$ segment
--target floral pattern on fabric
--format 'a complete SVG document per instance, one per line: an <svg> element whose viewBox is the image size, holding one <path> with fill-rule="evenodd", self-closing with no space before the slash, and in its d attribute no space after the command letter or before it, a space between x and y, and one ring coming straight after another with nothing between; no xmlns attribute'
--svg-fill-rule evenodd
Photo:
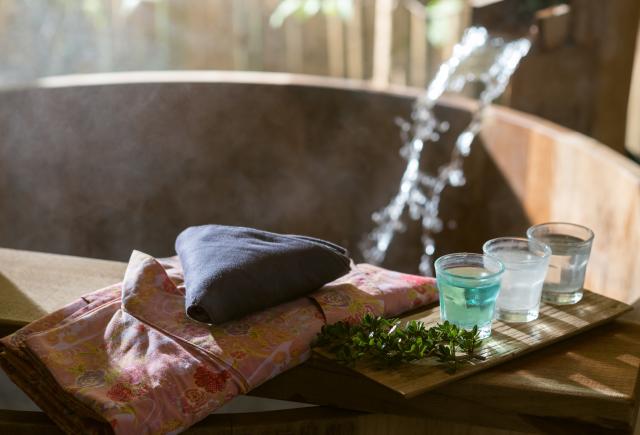
<svg viewBox="0 0 640 435"><path fill-rule="evenodd" d="M365 313L394 315L435 300L437 296L433 279L401 274L367 265L358 265L347 275L327 285L307 298L301 298L221 325L211 326L192 321L185 316L183 279L179 261L175 258L158 260L134 250L122 283L93 293L31 324L1 341L6 353L10 353L13 369L45 373L40 382L32 384L43 396L56 397L52 392L62 390L72 397L68 402L74 412L107 422L116 434L176 433L192 425L232 398L305 361L310 356L310 344L325 323L343 320L358 321ZM53 419L67 429L89 431L83 420L51 415ZM60 409L53 405L48 408L54 414ZM55 385L46 383L50 377Z"/></svg>
<svg viewBox="0 0 640 435"><path fill-rule="evenodd" d="M434 278L425 277L394 272L378 267L367 264L358 264L348 274L326 285L311 296L320 306L325 316L327 323L331 324L340 321L359 322L365 314L382 315L389 317L438 300L437 286Z"/></svg>
<svg viewBox="0 0 640 435"><path fill-rule="evenodd" d="M37 355L61 386L110 422L116 433L146 433L169 420L180 423L180 427L185 428L208 414L207 409L215 409L242 391L240 385L231 379L223 367L202 357L192 355L182 344L143 324L139 320L120 309L120 302L116 300L88 316L78 319L76 323L66 325L26 338L29 349ZM189 413L183 413L180 397L192 388L202 390L199 408L191 407ZM51 334L71 338L58 341L58 345L51 346Z"/></svg>

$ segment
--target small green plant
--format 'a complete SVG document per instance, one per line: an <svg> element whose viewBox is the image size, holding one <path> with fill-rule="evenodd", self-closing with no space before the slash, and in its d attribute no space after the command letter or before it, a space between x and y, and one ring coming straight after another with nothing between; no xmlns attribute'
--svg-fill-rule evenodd
<svg viewBox="0 0 640 435"><path fill-rule="evenodd" d="M399 319L387 319L366 314L360 324L341 322L323 327L314 345L325 349L333 354L339 362L350 365L361 359L372 361L377 367L388 367L429 357L433 357L445 365L446 370L451 373L456 371L459 364L474 358L484 359L474 353L480 342L476 326L470 332L447 322L428 328L421 321L410 321L403 327Z"/></svg>

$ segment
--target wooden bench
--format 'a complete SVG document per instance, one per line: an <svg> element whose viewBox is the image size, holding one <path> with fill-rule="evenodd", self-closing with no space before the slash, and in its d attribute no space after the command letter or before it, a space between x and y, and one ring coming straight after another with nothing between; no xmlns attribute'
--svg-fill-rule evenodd
<svg viewBox="0 0 640 435"><path fill-rule="evenodd" d="M551 346L535 353L408 400L365 378L316 358L275 378L251 392L255 396L317 404L323 407L254 413L212 415L192 428L188 433L227 434L232 427L235 433L304 433L312 428L320 434L329 429L344 433L424 433L427 429L439 433L511 433L503 431L557 433L631 433L636 423L640 390L640 324L624 320L617 320L580 336ZM119 281L126 267L126 263L0 248L0 323L3 333L7 333L94 289ZM56 430L43 413L0 411L0 432L13 433L23 429L28 433Z"/></svg>

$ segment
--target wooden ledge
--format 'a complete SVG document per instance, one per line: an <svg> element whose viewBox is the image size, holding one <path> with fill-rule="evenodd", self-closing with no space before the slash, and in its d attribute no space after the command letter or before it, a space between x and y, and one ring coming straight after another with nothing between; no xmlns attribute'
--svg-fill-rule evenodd
<svg viewBox="0 0 640 435"><path fill-rule="evenodd" d="M0 297L2 301L0 305L0 332L14 330L61 307L90 292L121 281L126 269L126 263L70 256L0 248Z"/></svg>
<svg viewBox="0 0 640 435"><path fill-rule="evenodd" d="M394 414L398 420L415 422L426 417L514 430L552 432L564 428L580 428L581 433L611 431L623 433L632 432L636 420L640 390L640 324L622 321L615 321L584 334L409 400L404 398L369 380L316 358L275 378L253 391L252 395L333 406L356 411L383 414ZM5 249L0 249L0 327L8 332L62 306L89 291L112 284L122 279L126 263ZM211 416L216 422L223 417ZM258 419L268 418L263 413ZM324 411L303 411L309 413Z"/></svg>
<svg viewBox="0 0 640 435"><path fill-rule="evenodd" d="M549 432L553 426L578 425L583 428L616 430L624 433L632 431L638 411L640 356L640 324L616 321L573 338L461 380L408 400L378 384L320 358L316 358L273 379L250 393L258 396L306 402L370 412L400 414L435 418L512 430L537 431Z"/></svg>

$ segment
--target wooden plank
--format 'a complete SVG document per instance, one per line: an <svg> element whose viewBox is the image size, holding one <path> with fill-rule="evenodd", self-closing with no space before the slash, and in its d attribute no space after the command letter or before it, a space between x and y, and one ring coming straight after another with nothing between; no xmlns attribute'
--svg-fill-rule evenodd
<svg viewBox="0 0 640 435"><path fill-rule="evenodd" d="M410 79L409 81L412 86L425 87L427 82L427 58L426 15L425 11L421 14L413 11L410 15Z"/></svg>
<svg viewBox="0 0 640 435"><path fill-rule="evenodd" d="M287 30L288 22L293 20L291 19L286 20L282 27L276 28L272 27L269 22L271 12L279 5L279 0L261 0L258 6L261 16L261 20L260 49L262 70L267 71L281 71L294 72L289 67L289 54L287 34Z"/></svg>
<svg viewBox="0 0 640 435"><path fill-rule="evenodd" d="M393 35L393 0L376 0L373 48L373 64L372 83L376 86L385 86L389 83L391 71L391 50Z"/></svg>
<svg viewBox="0 0 640 435"><path fill-rule="evenodd" d="M500 402L505 410L528 409L527 413L565 418L579 418L584 421L605 423L606 421L633 424L638 407L640 356L640 324L616 321L574 338L534 353L522 359L470 378L468 382L460 385L452 384L446 388L447 393L463 398L471 388L481 387L492 391L491 398ZM507 385L520 386L524 394L520 395L509 392L503 386ZM574 403L567 399L573 395ZM518 382L511 383L518 377Z"/></svg>
<svg viewBox="0 0 640 435"><path fill-rule="evenodd" d="M636 45L634 57L634 62L628 108L627 115L627 127L625 143L627 151L634 155L637 160L640 161L640 30L637 35Z"/></svg>
<svg viewBox="0 0 640 435"><path fill-rule="evenodd" d="M581 433L601 433L604 427L627 431L632 430L637 414L640 376L640 324L615 321L570 339L557 343L539 351L409 399L363 376L320 357L315 357L303 365L286 372L250 393L258 396L300 401L369 412L417 415L505 429L531 432L564 433L559 428L573 428L576 432L582 423L591 430Z"/></svg>
<svg viewBox="0 0 640 435"><path fill-rule="evenodd" d="M245 0L247 16L246 17L248 32L247 48L248 54L248 69L254 71L264 70L263 61L264 54L263 47L263 39L265 35L264 25L268 25L263 21L267 18L263 8L261 0Z"/></svg>
<svg viewBox="0 0 640 435"><path fill-rule="evenodd" d="M456 435L487 435L491 434L508 435L519 433L496 430L446 421L416 417L382 414L357 413L343 410L320 407L266 412L249 412L229 414L213 414L189 428L183 433L187 435L260 435L287 434L329 434L352 435L392 435L400 433L404 435L421 435L427 433L446 433ZM0 432L15 435L25 435L39 432L54 435L63 434L47 416L39 412L16 412L0 410Z"/></svg>
<svg viewBox="0 0 640 435"><path fill-rule="evenodd" d="M485 369L505 362L585 331L615 318L632 309L626 304L585 290L583 299L579 304L560 306L542 305L539 318L527 323L505 323L498 320L494 321L492 327L492 336L484 341L476 353L485 360L474 360L462 366L453 374L446 373L441 366L429 359L402 365L392 370L380 370L368 362L357 362L353 370L395 391L408 398L412 398L438 387L463 378ZM437 324L440 320L439 306L404 318L403 321L418 320L429 326ZM320 349L315 350L321 355L331 359L331 355Z"/></svg>
<svg viewBox="0 0 640 435"><path fill-rule="evenodd" d="M306 74L321 75L328 75L328 50L326 34L327 19L324 13L318 13L300 22L302 37L302 57L303 67L302 72Z"/></svg>
<svg viewBox="0 0 640 435"><path fill-rule="evenodd" d="M326 37L327 51L328 75L336 77L343 77L345 74L344 49L344 32L343 21L341 17L337 15L328 15L326 18Z"/></svg>
<svg viewBox="0 0 640 435"><path fill-rule="evenodd" d="M179 68L190 69L233 69L234 65L232 18L232 3L224 0L201 0L197 2L184 2L176 3L174 11L179 9L183 20L180 24L180 44L176 49L182 52L182 62Z"/></svg>
<svg viewBox="0 0 640 435"><path fill-rule="evenodd" d="M233 50L234 70L249 70L249 28L250 22L248 18L249 10L249 4L246 0L241 2L235 2L231 3L233 41L231 45Z"/></svg>
<svg viewBox="0 0 640 435"><path fill-rule="evenodd" d="M154 68L163 69L168 69L172 68L171 57L171 50L172 46L171 41L172 37L171 32L171 9L168 2L156 2L154 5L154 25L153 40L149 42L156 48L157 52L158 62ZM118 12L113 10L113 3L111 17L115 16ZM110 67L107 71L113 71L114 67ZM113 59L110 63L113 64Z"/></svg>
<svg viewBox="0 0 640 435"><path fill-rule="evenodd" d="M0 248L0 318L0 324L21 326L58 309L83 295L95 290L122 281L126 267L126 263L119 262L15 250Z"/></svg>
<svg viewBox="0 0 640 435"><path fill-rule="evenodd" d="M303 29L301 23L296 18L291 18L286 20L283 26L285 38L286 55L286 71L291 72L300 73L304 72L303 49Z"/></svg>
<svg viewBox="0 0 640 435"><path fill-rule="evenodd" d="M347 73L349 78L363 79L363 39L362 16L362 0L353 0L353 14L351 18L346 24L346 32L347 38L346 42L347 60Z"/></svg>
<svg viewBox="0 0 640 435"><path fill-rule="evenodd" d="M395 7L392 11L392 31L390 57L390 69L389 82L395 84L406 86L409 78L410 52L410 27L411 13L406 7Z"/></svg>
<svg viewBox="0 0 640 435"><path fill-rule="evenodd" d="M364 79L370 79L373 77L374 61L375 27L376 12L375 14L377 2L375 1L362 1L362 24L363 46L363 63Z"/></svg>

